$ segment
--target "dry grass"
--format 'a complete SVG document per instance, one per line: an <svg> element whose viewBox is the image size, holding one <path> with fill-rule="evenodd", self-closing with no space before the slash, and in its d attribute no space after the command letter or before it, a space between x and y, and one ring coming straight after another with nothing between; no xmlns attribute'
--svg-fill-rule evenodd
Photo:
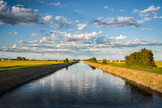
<svg viewBox="0 0 162 108"><path fill-rule="evenodd" d="M140 70L135 70L119 67L112 66L108 65L98 64L99 63L85 62L88 64L92 66L102 70L116 75L127 79L133 81L134 81L138 84L140 84L144 86L149 87L152 89L162 93L162 76L161 74L157 74L149 72L139 71Z"/></svg>
<svg viewBox="0 0 162 108"><path fill-rule="evenodd" d="M125 68L136 70L142 71L155 73L160 74L162 74L162 61L155 61L155 65L156 63L157 67L145 67L133 65L128 65L124 62L106 62L108 63L103 65L108 65L113 66ZM96 63L103 64L102 61L99 61Z"/></svg>

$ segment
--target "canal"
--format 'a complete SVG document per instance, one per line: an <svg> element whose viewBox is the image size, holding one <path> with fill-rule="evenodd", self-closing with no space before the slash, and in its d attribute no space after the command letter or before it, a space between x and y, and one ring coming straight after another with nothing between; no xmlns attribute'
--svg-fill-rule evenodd
<svg viewBox="0 0 162 108"><path fill-rule="evenodd" d="M33 108L31 107L38 108L51 108L55 107L62 108L66 107L67 108L104 108L160 108L162 105L162 97L153 94L137 88L119 77L114 76L98 69L93 68L86 64L82 62L71 66L67 68L62 69L53 73L49 75L36 80L34 80L20 87L5 94L0 97L0 108Z"/></svg>

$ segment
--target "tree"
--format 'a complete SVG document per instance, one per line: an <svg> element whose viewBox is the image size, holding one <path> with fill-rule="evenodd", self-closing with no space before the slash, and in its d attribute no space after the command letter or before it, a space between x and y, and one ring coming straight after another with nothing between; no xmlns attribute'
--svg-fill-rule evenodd
<svg viewBox="0 0 162 108"><path fill-rule="evenodd" d="M17 57L17 60L21 60L22 58L21 57Z"/></svg>
<svg viewBox="0 0 162 108"><path fill-rule="evenodd" d="M66 63L70 62L69 61L67 57L64 61Z"/></svg>
<svg viewBox="0 0 162 108"><path fill-rule="evenodd" d="M20 58L25 61L27 59L24 57Z"/></svg>
<svg viewBox="0 0 162 108"><path fill-rule="evenodd" d="M102 63L106 64L106 59L104 59L103 58Z"/></svg>
<svg viewBox="0 0 162 108"><path fill-rule="evenodd" d="M148 50L145 48L141 49L139 52L135 52L127 56L125 56L125 60L126 64L133 65L135 65L147 67L156 67L154 60L153 54L151 50Z"/></svg>
<svg viewBox="0 0 162 108"><path fill-rule="evenodd" d="M88 59L88 61L97 63L97 61L95 57L91 57L93 58Z"/></svg>

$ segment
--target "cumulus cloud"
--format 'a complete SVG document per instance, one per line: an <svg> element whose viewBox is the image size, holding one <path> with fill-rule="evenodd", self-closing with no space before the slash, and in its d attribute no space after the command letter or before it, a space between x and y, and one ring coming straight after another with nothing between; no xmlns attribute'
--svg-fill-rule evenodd
<svg viewBox="0 0 162 108"><path fill-rule="evenodd" d="M109 42L109 44L113 42L118 42L125 39L127 37L123 35L122 35L114 37L110 37L107 35L105 36L103 36L97 37L95 42L97 43L95 44L108 44Z"/></svg>
<svg viewBox="0 0 162 108"><path fill-rule="evenodd" d="M104 19L101 17L97 18L94 22L94 23L97 27L98 28L114 27L121 27L128 26L137 28L138 27L143 23L143 21L139 21L134 19L134 17L118 17L117 19L113 18L110 18Z"/></svg>
<svg viewBox="0 0 162 108"><path fill-rule="evenodd" d="M144 17L146 20L146 18L150 20L147 21L151 21L152 18L162 18L162 16L159 16L159 13L155 11L158 11L160 8L160 6L156 7L153 5L148 8L140 11L141 10L135 9L134 8L133 13L139 13L140 18L141 17Z"/></svg>
<svg viewBox="0 0 162 108"><path fill-rule="evenodd" d="M12 36L14 36L18 34L18 32L9 32L8 34Z"/></svg>
<svg viewBox="0 0 162 108"><path fill-rule="evenodd" d="M80 30L82 30L88 25L86 24L78 24L77 26L78 28L76 29Z"/></svg>
<svg viewBox="0 0 162 108"><path fill-rule="evenodd" d="M57 28L61 29L64 28L68 29L72 24L72 22L68 20L68 19L63 16L56 16L54 20L52 21L50 21L50 27Z"/></svg>
<svg viewBox="0 0 162 108"><path fill-rule="evenodd" d="M34 32L32 34L31 32L31 37L34 37L38 35L36 34L38 33Z"/></svg>
<svg viewBox="0 0 162 108"><path fill-rule="evenodd" d="M47 22L52 19L52 15L48 15L43 17L42 16L43 22Z"/></svg>
<svg viewBox="0 0 162 108"><path fill-rule="evenodd" d="M39 24L39 15L37 14L37 10L32 10L32 9L22 5L13 6L10 11L9 5L8 7L7 5L7 2L6 2L2 0L0 2L0 24L4 24L17 25L30 25Z"/></svg>
<svg viewBox="0 0 162 108"><path fill-rule="evenodd" d="M156 7L155 8L153 4L152 6L151 6L147 9L143 9L145 10L139 12L143 13L147 13L159 10L160 8L160 6Z"/></svg>
<svg viewBox="0 0 162 108"><path fill-rule="evenodd" d="M66 34L61 36L60 39L60 40L63 44L65 42L72 43L90 43L88 44L92 43L93 43L93 42L96 37L97 36L103 32L101 31L97 32L87 33L78 34L76 34L66 33Z"/></svg>

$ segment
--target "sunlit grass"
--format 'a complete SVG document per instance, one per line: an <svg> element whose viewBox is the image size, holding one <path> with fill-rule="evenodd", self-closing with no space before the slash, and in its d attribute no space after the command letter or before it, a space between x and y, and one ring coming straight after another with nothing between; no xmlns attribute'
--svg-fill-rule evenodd
<svg viewBox="0 0 162 108"><path fill-rule="evenodd" d="M46 65L57 64L63 64L64 62L60 60L58 61L14 61L10 60L12 61L0 61L0 71L9 70L21 68L31 67L36 66Z"/></svg>
<svg viewBox="0 0 162 108"><path fill-rule="evenodd" d="M128 65L124 62L106 62L108 63L104 65L108 65L120 67L131 69L144 71L149 72L155 73L162 74L162 61L155 61L155 65L156 63L157 67L144 67L132 65L134 66L131 65ZM102 61L98 61L98 63L102 64Z"/></svg>
<svg viewBox="0 0 162 108"><path fill-rule="evenodd" d="M155 61L155 63L157 66L158 67L162 67L162 61Z"/></svg>

